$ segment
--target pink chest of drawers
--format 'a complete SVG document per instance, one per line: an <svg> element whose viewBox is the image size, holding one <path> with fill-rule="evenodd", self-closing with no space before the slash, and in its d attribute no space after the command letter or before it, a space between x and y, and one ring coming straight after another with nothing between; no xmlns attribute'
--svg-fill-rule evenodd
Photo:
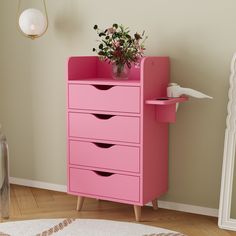
<svg viewBox="0 0 236 236"><path fill-rule="evenodd" d="M77 210L81 209L84 197L89 197L126 203L134 205L136 220L140 220L141 206L151 201L156 207L156 201L159 196L167 191L168 173L168 124L158 122L156 118L156 111L154 106L147 105L145 101L152 98L166 96L166 89L169 79L169 59L165 57L144 57L139 68L132 67L128 80L117 80L111 79L111 69L109 64L99 61L98 57L71 57L68 62L68 81L67 126L68 156L67 161L68 185L68 193L78 196Z"/></svg>

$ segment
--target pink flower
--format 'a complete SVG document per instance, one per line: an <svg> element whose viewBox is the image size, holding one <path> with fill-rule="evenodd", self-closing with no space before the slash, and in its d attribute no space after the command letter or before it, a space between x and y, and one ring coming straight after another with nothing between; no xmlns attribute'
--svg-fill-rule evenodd
<svg viewBox="0 0 236 236"><path fill-rule="evenodd" d="M139 51L142 55L143 54L145 49L144 48L140 48Z"/></svg>
<svg viewBox="0 0 236 236"><path fill-rule="evenodd" d="M116 29L112 27L107 29L108 34L112 34L116 32Z"/></svg>
<svg viewBox="0 0 236 236"><path fill-rule="evenodd" d="M117 48L118 47L120 46L120 42L119 41L115 41L114 43L113 41L113 46Z"/></svg>
<svg viewBox="0 0 236 236"><path fill-rule="evenodd" d="M135 41L134 43L136 48L139 48L140 47L139 42L140 41Z"/></svg>

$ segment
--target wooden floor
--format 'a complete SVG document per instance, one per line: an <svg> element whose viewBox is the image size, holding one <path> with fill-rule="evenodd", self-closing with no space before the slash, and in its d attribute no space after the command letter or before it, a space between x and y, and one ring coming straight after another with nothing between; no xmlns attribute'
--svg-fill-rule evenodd
<svg viewBox="0 0 236 236"><path fill-rule="evenodd" d="M103 219L123 221L130 222L134 222L134 217L133 206L105 201L100 201L92 199L85 199L85 201L81 212L76 212L76 197L63 193L39 189L20 186L15 185L11 185L11 202L10 217L9 221L28 219L51 218L80 218ZM198 215L163 209L159 209L155 211L150 207L142 207L142 224L143 224L166 228L172 230L178 231L190 236L236 236L236 232L228 231L219 229L217 225L217 218Z"/></svg>

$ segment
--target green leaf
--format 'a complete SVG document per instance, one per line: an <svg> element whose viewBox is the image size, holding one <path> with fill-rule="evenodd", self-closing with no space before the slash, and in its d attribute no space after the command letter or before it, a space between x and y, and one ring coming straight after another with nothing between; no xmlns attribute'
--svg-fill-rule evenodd
<svg viewBox="0 0 236 236"><path fill-rule="evenodd" d="M114 23L113 26L113 27L117 29L118 28L118 24Z"/></svg>
<svg viewBox="0 0 236 236"><path fill-rule="evenodd" d="M100 58L104 60L108 60L112 62L126 64L130 66L132 62L136 62L139 58L143 56L143 50L145 50L144 43L148 36L143 36L146 34L144 30L141 34L137 33L131 35L128 27L124 27L123 25L119 25L114 23L112 26L113 30L109 28L105 30L99 29L97 25L94 25L94 29L96 30L99 37L101 37L100 40L96 40L99 42L98 49L92 49L97 52Z"/></svg>
<svg viewBox="0 0 236 236"><path fill-rule="evenodd" d="M105 36L106 34L102 32L100 34L99 32L99 37Z"/></svg>

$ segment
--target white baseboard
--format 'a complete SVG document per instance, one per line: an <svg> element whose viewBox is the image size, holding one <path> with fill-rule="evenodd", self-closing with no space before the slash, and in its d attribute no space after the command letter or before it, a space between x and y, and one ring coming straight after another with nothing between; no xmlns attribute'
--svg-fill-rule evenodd
<svg viewBox="0 0 236 236"><path fill-rule="evenodd" d="M25 186L29 187L33 187L38 188L50 190L62 192L66 192L67 190L67 189L66 185L62 185L49 183L45 182L38 181L25 179L20 178L10 177L10 183L13 184Z"/></svg>
<svg viewBox="0 0 236 236"><path fill-rule="evenodd" d="M158 206L161 208L172 210L180 211L184 212L197 214L210 216L217 217L218 217L218 209L203 207L192 205L185 204L172 202L162 201L158 200ZM62 185L49 183L45 182L31 180L18 178L12 177L10 177L10 183L29 187L33 187L38 188L50 190L62 192L66 192L68 190L67 189L66 185ZM151 205L150 203L147 205Z"/></svg>
<svg viewBox="0 0 236 236"><path fill-rule="evenodd" d="M218 209L204 207L192 205L179 203L163 201L158 201L158 206L161 208L172 210L180 211L185 212L197 214L209 216L218 217Z"/></svg>

